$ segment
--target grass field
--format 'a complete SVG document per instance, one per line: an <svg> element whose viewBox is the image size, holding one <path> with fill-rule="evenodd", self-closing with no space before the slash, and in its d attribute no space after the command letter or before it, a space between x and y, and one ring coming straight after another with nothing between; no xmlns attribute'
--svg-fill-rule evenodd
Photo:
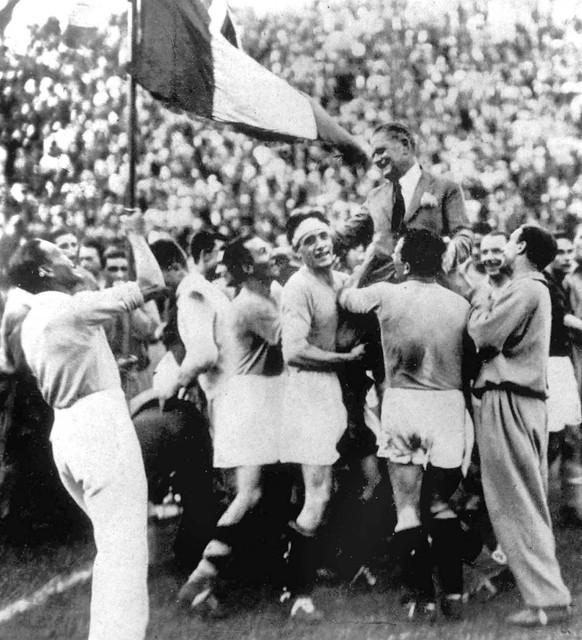
<svg viewBox="0 0 582 640"><path fill-rule="evenodd" d="M151 614L147 640L437 640L460 639L465 640L582 639L582 606L578 606L573 621L566 626L535 630L510 629L502 622L505 616L521 605L516 589L509 591L484 604L471 600L466 606L466 619L460 623L437 622L432 625L413 624L403 621L398 605L399 592L389 571L380 571L380 580L372 590L354 589L345 584L335 585L320 583L315 594L318 604L326 613L325 621L314 625L301 625L288 620L288 608L278 602L276 589L261 585L251 587L230 582L223 586L223 596L228 616L223 620L209 621L192 616L177 607L175 598L183 577L170 562L151 567L149 581ZM7 606L34 593L55 576L67 577L90 566L94 551L89 530L82 528L66 535L37 534L36 541L27 543L4 539L0 549L0 621ZM35 606L0 623L0 640L80 640L87 637L90 590L89 582L85 580ZM576 601L582 591L582 530L556 527L558 551L564 575Z"/></svg>

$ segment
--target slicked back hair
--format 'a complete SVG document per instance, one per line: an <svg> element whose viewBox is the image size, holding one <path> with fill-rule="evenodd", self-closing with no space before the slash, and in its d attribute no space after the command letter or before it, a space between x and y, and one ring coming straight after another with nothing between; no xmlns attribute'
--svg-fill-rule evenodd
<svg viewBox="0 0 582 640"><path fill-rule="evenodd" d="M251 238L239 238L229 243L225 248L222 260L222 264L228 271L235 284L239 285L246 281L250 275L249 271L254 265L254 259L252 253L245 245Z"/></svg>
<svg viewBox="0 0 582 640"><path fill-rule="evenodd" d="M39 293L46 290L46 280L41 274L41 268L47 264L47 256L41 247L41 240L37 238L28 240L22 245L18 247L8 262L7 275L8 283L12 286L19 287L33 294Z"/></svg>
<svg viewBox="0 0 582 640"><path fill-rule="evenodd" d="M557 243L552 234L541 227L534 225L525 225L520 228L520 241L526 242L526 248L525 253L530 262L540 271L553 261L557 252Z"/></svg>
<svg viewBox="0 0 582 640"><path fill-rule="evenodd" d="M220 234L213 231L200 231L194 235L190 241L190 253L195 263L199 262L203 251L208 253L214 250L215 245L217 241L223 241L226 239Z"/></svg>
<svg viewBox="0 0 582 640"><path fill-rule="evenodd" d="M440 237L428 230L424 229L410 229L405 233L401 254L402 261L410 264L410 275L415 275L423 277L434 277L441 271L442 265L442 257L446 247L445 243Z"/></svg>
<svg viewBox="0 0 582 640"><path fill-rule="evenodd" d="M416 151L416 140L410 129L404 124L397 122L391 122L387 123L383 123L374 129L374 133L383 133L391 137L398 139L401 143L405 143L412 151Z"/></svg>

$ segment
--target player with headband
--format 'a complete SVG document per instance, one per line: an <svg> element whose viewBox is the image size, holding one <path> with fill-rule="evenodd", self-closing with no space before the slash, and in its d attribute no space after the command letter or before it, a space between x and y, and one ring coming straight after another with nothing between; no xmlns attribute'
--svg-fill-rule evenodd
<svg viewBox="0 0 582 640"><path fill-rule="evenodd" d="M316 535L330 497L332 482L332 466L339 457L336 446L347 426L347 416L336 370L345 363L362 358L365 349L361 344L348 353L337 353L335 349L338 320L337 295L348 276L333 270L334 255L329 223L321 211L312 210L292 215L287 224L287 239L304 264L284 286L282 296L282 326L283 356L289 370L283 408L283 425L281 441L281 461L300 464L305 488L304 504L296 520L290 523L290 545L287 588L295 598L290 616L311 619L318 619L322 615L314 606L310 594L315 571L312 561Z"/></svg>

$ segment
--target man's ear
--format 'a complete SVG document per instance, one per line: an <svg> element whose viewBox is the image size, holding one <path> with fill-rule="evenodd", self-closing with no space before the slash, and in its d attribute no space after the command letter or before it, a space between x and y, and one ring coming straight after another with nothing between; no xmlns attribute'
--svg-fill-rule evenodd
<svg viewBox="0 0 582 640"><path fill-rule="evenodd" d="M38 273L41 278L52 278L54 274L53 269L50 267L45 265L40 267L39 268Z"/></svg>
<svg viewBox="0 0 582 640"><path fill-rule="evenodd" d="M242 267L243 272L248 275L252 275L254 272L254 265L247 264L243 264Z"/></svg>
<svg viewBox="0 0 582 640"><path fill-rule="evenodd" d="M410 272L411 271L410 264L411 263L405 262L403 264L403 275L407 276Z"/></svg>

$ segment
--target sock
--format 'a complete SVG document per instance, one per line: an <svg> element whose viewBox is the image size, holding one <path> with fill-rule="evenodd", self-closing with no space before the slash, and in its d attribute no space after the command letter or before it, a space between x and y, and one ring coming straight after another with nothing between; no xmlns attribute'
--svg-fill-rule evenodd
<svg viewBox="0 0 582 640"><path fill-rule="evenodd" d="M288 591L295 596L309 596L312 592L315 580L316 566L316 553L317 539L313 536L304 535L306 533L298 529L296 523L290 523L287 534L288 535L289 549L287 559L287 565L285 585Z"/></svg>
<svg viewBox="0 0 582 640"><path fill-rule="evenodd" d="M203 556L199 566L202 570L203 565L210 571L209 564L215 569L215 575L221 572L227 564L231 557L233 548L236 544L242 531L238 523L231 525L217 525L211 540L206 546L203 552Z"/></svg>
<svg viewBox="0 0 582 640"><path fill-rule="evenodd" d="M424 527L415 527L397 532L393 537L393 547L401 566L405 585L411 590L414 597L428 601L434 600L435 596L432 575L432 568L430 548Z"/></svg>
<svg viewBox="0 0 582 640"><path fill-rule="evenodd" d="M463 537L459 522L457 518L449 519L434 519L431 528L433 561L445 595L452 594L461 594L463 589L462 548Z"/></svg>

